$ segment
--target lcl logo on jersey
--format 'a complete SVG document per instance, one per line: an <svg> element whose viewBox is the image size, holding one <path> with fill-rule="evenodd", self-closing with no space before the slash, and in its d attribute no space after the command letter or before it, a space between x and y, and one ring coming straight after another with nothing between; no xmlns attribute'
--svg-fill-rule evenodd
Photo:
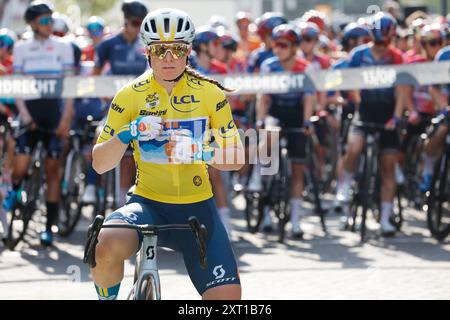
<svg viewBox="0 0 450 320"><path fill-rule="evenodd" d="M231 120L226 127L222 127L220 128L218 133L220 137L225 138L230 138L235 136L236 135L235 126L233 120Z"/></svg>
<svg viewBox="0 0 450 320"><path fill-rule="evenodd" d="M172 97L171 102L171 106L176 110L180 112L191 112L195 110L199 107L200 100L196 100L198 99L193 95L187 95L180 97L176 96Z"/></svg>

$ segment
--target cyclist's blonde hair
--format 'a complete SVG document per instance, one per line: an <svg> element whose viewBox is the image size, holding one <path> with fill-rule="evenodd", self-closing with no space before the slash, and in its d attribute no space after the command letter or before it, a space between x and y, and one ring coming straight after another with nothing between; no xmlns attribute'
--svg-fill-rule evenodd
<svg viewBox="0 0 450 320"><path fill-rule="evenodd" d="M189 65L187 65L185 69L185 73L191 76L201 80L207 81L215 85L225 92L233 92L236 90L234 89L233 89L225 87L220 83L216 80L210 78L206 76L201 74L195 70Z"/></svg>

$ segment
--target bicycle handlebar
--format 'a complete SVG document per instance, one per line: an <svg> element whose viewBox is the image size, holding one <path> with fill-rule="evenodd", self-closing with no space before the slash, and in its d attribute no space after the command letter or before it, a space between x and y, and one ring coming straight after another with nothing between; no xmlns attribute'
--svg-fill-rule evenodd
<svg viewBox="0 0 450 320"><path fill-rule="evenodd" d="M178 230L185 230L189 229L193 232L199 251L200 267L205 270L207 266L206 245L207 230L205 226L201 224L195 216L188 217L188 224L151 225L148 224L144 225L118 224L111 224L103 225L104 217L100 215L97 215L88 230L88 237L84 254L83 262L87 264L92 268L96 267L95 254L95 249L98 242L98 234L102 228L131 229L140 231L145 235L156 235L159 231Z"/></svg>

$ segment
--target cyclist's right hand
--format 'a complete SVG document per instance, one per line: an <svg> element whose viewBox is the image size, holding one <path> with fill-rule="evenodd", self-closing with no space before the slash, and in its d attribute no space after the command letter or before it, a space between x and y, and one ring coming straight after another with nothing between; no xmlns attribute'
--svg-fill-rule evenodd
<svg viewBox="0 0 450 320"><path fill-rule="evenodd" d="M311 136L314 132L314 127L311 121L307 120L305 120L303 124L303 131L306 136Z"/></svg>
<svg viewBox="0 0 450 320"><path fill-rule="evenodd" d="M161 117L149 116L140 117L121 127L117 135L121 142L125 144L129 144L132 140L147 141L151 140L158 136L162 131L163 127Z"/></svg>
<svg viewBox="0 0 450 320"><path fill-rule="evenodd" d="M33 130L37 129L37 126L30 114L27 112L25 113L21 113L19 114L20 118L22 121L23 125L31 130Z"/></svg>

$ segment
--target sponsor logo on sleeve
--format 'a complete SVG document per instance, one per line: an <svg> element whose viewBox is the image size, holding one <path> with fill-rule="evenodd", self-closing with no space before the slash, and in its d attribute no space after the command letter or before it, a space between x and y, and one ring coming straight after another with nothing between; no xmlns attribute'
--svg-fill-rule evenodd
<svg viewBox="0 0 450 320"><path fill-rule="evenodd" d="M106 123L103 128L103 131L107 134L111 136L114 136L115 130L108 125Z"/></svg>
<svg viewBox="0 0 450 320"><path fill-rule="evenodd" d="M219 136L223 138L230 138L235 136L239 133L237 131L234 123L232 119L228 124L227 126L223 127L221 127L218 131Z"/></svg>
<svg viewBox="0 0 450 320"><path fill-rule="evenodd" d="M114 103L112 103L111 108L113 110L119 113L120 115L124 110L124 108L123 108L118 105Z"/></svg>
<svg viewBox="0 0 450 320"><path fill-rule="evenodd" d="M219 102L216 106L216 112L220 110L225 106L226 106L228 102L227 99L222 100L224 101Z"/></svg>

